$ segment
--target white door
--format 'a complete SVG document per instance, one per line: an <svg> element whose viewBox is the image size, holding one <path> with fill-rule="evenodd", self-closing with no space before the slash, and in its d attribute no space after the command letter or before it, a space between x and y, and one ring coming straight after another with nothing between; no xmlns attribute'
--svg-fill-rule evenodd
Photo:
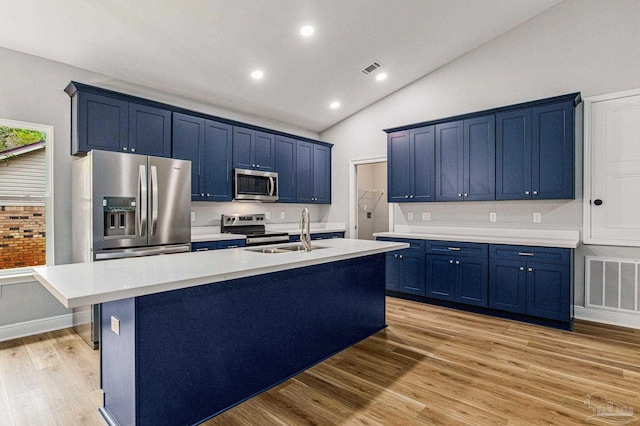
<svg viewBox="0 0 640 426"><path fill-rule="evenodd" d="M586 153L591 153L590 159L585 157L586 186L585 191L585 243L633 246L640 246L640 91L602 96L585 100L587 147Z"/></svg>

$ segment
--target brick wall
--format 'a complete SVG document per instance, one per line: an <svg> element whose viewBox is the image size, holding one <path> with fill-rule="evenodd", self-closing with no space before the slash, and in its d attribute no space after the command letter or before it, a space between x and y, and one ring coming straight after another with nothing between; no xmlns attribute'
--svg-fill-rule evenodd
<svg viewBox="0 0 640 426"><path fill-rule="evenodd" d="M45 206L0 206L0 269L14 268L41 265L46 264L45 247Z"/></svg>

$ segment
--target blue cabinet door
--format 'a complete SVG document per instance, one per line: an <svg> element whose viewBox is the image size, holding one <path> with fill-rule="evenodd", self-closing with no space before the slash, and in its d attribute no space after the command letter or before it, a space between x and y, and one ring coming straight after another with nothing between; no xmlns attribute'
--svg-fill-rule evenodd
<svg viewBox="0 0 640 426"><path fill-rule="evenodd" d="M502 200L531 199L531 178L532 174L531 161L531 109L527 108L498 114L496 116L496 200Z"/></svg>
<svg viewBox="0 0 640 426"><path fill-rule="evenodd" d="M252 154L252 147L255 136L255 132L256 131L240 127L233 127L233 167L243 169L253 169Z"/></svg>
<svg viewBox="0 0 640 426"><path fill-rule="evenodd" d="M232 201L232 126L211 120L206 120L205 125L205 134L202 153L202 167L204 200L209 201Z"/></svg>
<svg viewBox="0 0 640 426"><path fill-rule="evenodd" d="M128 151L129 123L128 102L104 96L83 92L77 92L77 123L75 123L77 130L77 137L73 137L72 154L80 152L88 152L93 149L113 151Z"/></svg>
<svg viewBox="0 0 640 426"><path fill-rule="evenodd" d="M268 171L273 171L275 168L275 135L270 133L256 131L253 146L253 158L252 160L253 168L257 170Z"/></svg>
<svg viewBox="0 0 640 426"><path fill-rule="evenodd" d="M427 126L409 131L410 143L409 163L410 183L409 201L422 202L435 201L435 126Z"/></svg>
<svg viewBox="0 0 640 426"><path fill-rule="evenodd" d="M531 194L533 199L569 199L574 198L574 110L572 102L532 108L532 177Z"/></svg>
<svg viewBox="0 0 640 426"><path fill-rule="evenodd" d="M388 195L388 202L400 202L409 201L409 196L412 192L412 177L413 169L412 152L409 131L402 131L388 134L387 141Z"/></svg>
<svg viewBox="0 0 640 426"><path fill-rule="evenodd" d="M500 259L492 259L490 262L489 285L489 307L493 309L523 314L525 314L527 309L527 285L526 262Z"/></svg>
<svg viewBox="0 0 640 426"><path fill-rule="evenodd" d="M393 291L400 291L400 285L402 278L402 272L400 266L400 260L397 253L389 253L385 255L386 263L385 267L386 269L385 275L386 289Z"/></svg>
<svg viewBox="0 0 640 426"><path fill-rule="evenodd" d="M458 275L456 282L455 302L478 306L488 307L488 261L486 257L482 258L470 257L459 257L455 262Z"/></svg>
<svg viewBox="0 0 640 426"><path fill-rule="evenodd" d="M464 200L478 201L481 200L495 200L495 116L479 117L474 119L464 120L464 184L463 196Z"/></svg>
<svg viewBox="0 0 640 426"><path fill-rule="evenodd" d="M400 291L404 293L412 294L421 296L425 296L425 258L424 254L420 254L416 255L407 253L407 251L403 251L399 260L402 270L402 280L400 283Z"/></svg>
<svg viewBox="0 0 640 426"><path fill-rule="evenodd" d="M283 203L296 203L296 175L295 171L296 157L296 140L294 139L282 136L276 136L276 159L275 171L278 172L278 202Z"/></svg>
<svg viewBox="0 0 640 426"><path fill-rule="evenodd" d="M319 204L331 204L331 151L330 147L313 143L313 202Z"/></svg>
<svg viewBox="0 0 640 426"><path fill-rule="evenodd" d="M448 123L435 125L436 162L436 192L435 197L436 201L463 201L464 145L464 130L462 120Z"/></svg>
<svg viewBox="0 0 640 426"><path fill-rule="evenodd" d="M443 300L454 301L455 297L456 269L455 267L455 261L452 256L440 255L426 255L426 296Z"/></svg>
<svg viewBox="0 0 640 426"><path fill-rule="evenodd" d="M165 157L171 157L171 118L172 114L170 111L139 104L129 103L129 152L146 155Z"/></svg>
<svg viewBox="0 0 640 426"><path fill-rule="evenodd" d="M191 194L192 200L200 200L204 195L204 191L200 191L203 186L203 177L201 172L203 167L201 159L203 156L202 152L204 143L205 125L205 120L201 118L179 113L174 113L173 118L172 141L172 156L177 159L190 160L192 163L191 172L191 183L192 187Z"/></svg>
<svg viewBox="0 0 640 426"><path fill-rule="evenodd" d="M298 141L296 148L296 198L298 203L311 203L313 198L313 144L308 142Z"/></svg>
<svg viewBox="0 0 640 426"><path fill-rule="evenodd" d="M527 262L527 314L538 317L563 321L570 321L571 314L570 287L571 283L570 272L570 265L553 264L534 262Z"/></svg>

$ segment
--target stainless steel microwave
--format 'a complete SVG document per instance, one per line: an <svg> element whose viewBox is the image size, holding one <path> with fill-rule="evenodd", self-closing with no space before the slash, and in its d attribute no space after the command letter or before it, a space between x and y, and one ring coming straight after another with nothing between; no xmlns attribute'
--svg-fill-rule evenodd
<svg viewBox="0 0 640 426"><path fill-rule="evenodd" d="M243 169L234 169L234 200L251 200L267 202L274 202L278 200L278 173Z"/></svg>

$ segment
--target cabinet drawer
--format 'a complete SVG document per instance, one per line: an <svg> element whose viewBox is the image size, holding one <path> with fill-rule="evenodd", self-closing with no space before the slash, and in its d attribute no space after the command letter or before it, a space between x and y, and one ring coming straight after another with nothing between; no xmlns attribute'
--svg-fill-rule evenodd
<svg viewBox="0 0 640 426"><path fill-rule="evenodd" d="M426 240L408 239L399 238L383 237L377 237L376 240L381 241L387 241L407 243L410 244L410 247L406 249L401 249L408 254L412 253L419 254L424 254L426 244Z"/></svg>
<svg viewBox="0 0 640 426"><path fill-rule="evenodd" d="M469 256L486 257L488 252L488 244L478 243L452 242L453 241L427 241L426 248L426 252L429 254L447 254L459 256Z"/></svg>
<svg viewBox="0 0 640 426"><path fill-rule="evenodd" d="M246 240L242 239L238 239L234 240L226 240L218 241L218 245L217 248L220 249L234 248L241 247L245 247L246 245Z"/></svg>
<svg viewBox="0 0 640 426"><path fill-rule="evenodd" d="M571 250L564 248L522 246L491 244L489 255L491 259L519 260L524 261L530 261L563 264L569 264L571 257Z"/></svg>
<svg viewBox="0 0 640 426"><path fill-rule="evenodd" d="M218 243L215 241L211 241L209 242L195 242L191 244L191 251L194 252L199 251L203 251L216 250L218 247Z"/></svg>

